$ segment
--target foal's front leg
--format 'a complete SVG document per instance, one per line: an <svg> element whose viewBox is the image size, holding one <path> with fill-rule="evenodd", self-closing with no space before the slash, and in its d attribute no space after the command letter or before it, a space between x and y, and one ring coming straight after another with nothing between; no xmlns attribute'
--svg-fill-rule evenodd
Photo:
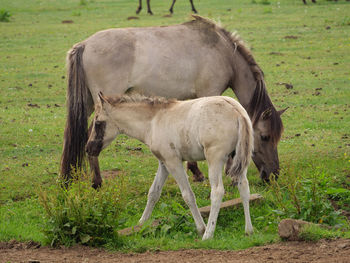
<svg viewBox="0 0 350 263"><path fill-rule="evenodd" d="M174 177L181 191L183 199L189 207L194 219L198 233L202 236L205 230L206 226L198 208L196 204L196 201L195 196L190 186L188 179L188 177L184 168L181 160L175 160L175 157L168 162L167 160L166 165L168 170Z"/></svg>
<svg viewBox="0 0 350 263"><path fill-rule="evenodd" d="M224 160L219 160L214 162L208 159L209 169L209 177L211 188L211 205L209 217L206 230L203 236L203 240L205 240L213 237L216 226L217 220L225 190L224 189L222 178L222 169L224 164Z"/></svg>
<svg viewBox="0 0 350 263"><path fill-rule="evenodd" d="M155 205L159 199L161 194L162 189L167 178L169 173L165 166L164 165L160 160L159 163L158 170L152 185L150 189L149 190L147 204L140 220L139 219L139 224L143 224L144 222L148 220L153 210Z"/></svg>

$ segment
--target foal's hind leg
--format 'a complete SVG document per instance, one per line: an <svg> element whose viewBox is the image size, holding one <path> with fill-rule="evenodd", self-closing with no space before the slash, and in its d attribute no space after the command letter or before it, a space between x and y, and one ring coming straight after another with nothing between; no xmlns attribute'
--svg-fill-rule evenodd
<svg viewBox="0 0 350 263"><path fill-rule="evenodd" d="M244 210L245 222L245 233L247 234L251 234L253 233L253 229L250 216L249 205L250 194L249 183L246 176L247 171L247 167L246 170L245 168L240 176L239 174L238 181L238 187L242 201Z"/></svg>
<svg viewBox="0 0 350 263"><path fill-rule="evenodd" d="M149 190L147 204L140 220L139 219L139 224L143 224L144 222L148 220L153 210L155 205L159 199L160 197L163 186L168 176L169 172L161 161L159 161L159 163L158 170L152 185L150 189Z"/></svg>
<svg viewBox="0 0 350 263"><path fill-rule="evenodd" d="M204 232L206 227L202 217L198 208L196 204L196 201L195 196L190 186L187 175L181 161L172 159L170 162L166 162L166 165L168 170L174 177L179 186L180 189L184 200L189 207L194 219L198 233L202 236Z"/></svg>
<svg viewBox="0 0 350 263"><path fill-rule="evenodd" d="M222 169L224 164L224 160L218 160L214 162L207 158L209 167L209 177L211 188L211 204L210 213L208 221L206 230L202 239L205 240L213 237L214 233L216 227L217 219L225 190L224 189L222 178Z"/></svg>

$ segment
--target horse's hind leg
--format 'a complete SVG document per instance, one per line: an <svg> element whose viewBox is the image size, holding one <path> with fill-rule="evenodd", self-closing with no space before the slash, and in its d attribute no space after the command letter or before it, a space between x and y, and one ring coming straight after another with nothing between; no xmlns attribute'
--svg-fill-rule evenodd
<svg viewBox="0 0 350 263"><path fill-rule="evenodd" d="M200 182L204 181L204 177L202 173L199 169L197 163L198 162L187 162L187 169L191 171L193 175L194 181L196 182Z"/></svg>
<svg viewBox="0 0 350 263"><path fill-rule="evenodd" d="M159 161L159 163L158 170L152 185L150 189L149 190L147 204L144 211L142 216L138 223L142 224L148 220L153 210L155 205L158 201L160 197L163 186L168 176L169 172L161 161Z"/></svg>
<svg viewBox="0 0 350 263"><path fill-rule="evenodd" d="M249 183L246 176L247 170L247 168L245 168L242 173L242 174L238 176L238 187L242 201L244 210L245 222L245 233L247 234L251 234L253 233L253 229L250 216L249 205L250 194Z"/></svg>
<svg viewBox="0 0 350 263"><path fill-rule="evenodd" d="M210 213L208 221L206 230L202 239L205 240L213 237L214 233L216 227L217 219L225 190L224 189L222 178L222 169L224 164L224 160L220 160L213 162L208 159L209 171L209 177L211 188L211 204Z"/></svg>
<svg viewBox="0 0 350 263"><path fill-rule="evenodd" d="M189 207L195 222L198 233L202 236L204 232L206 227L202 217L198 208L196 204L196 201L195 196L190 186L187 175L181 161L172 159L170 162L166 162L166 165L168 170L174 177L177 183L178 184L184 200Z"/></svg>

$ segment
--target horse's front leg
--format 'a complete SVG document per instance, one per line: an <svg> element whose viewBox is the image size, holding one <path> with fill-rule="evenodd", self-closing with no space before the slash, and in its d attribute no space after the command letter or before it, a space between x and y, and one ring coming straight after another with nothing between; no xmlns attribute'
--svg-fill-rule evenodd
<svg viewBox="0 0 350 263"><path fill-rule="evenodd" d="M187 162L187 169L191 171L193 175L193 180L196 182L200 182L204 181L204 177L201 171L199 170L197 162Z"/></svg>
<svg viewBox="0 0 350 263"><path fill-rule="evenodd" d="M102 177L101 177L99 164L98 157L96 156L90 156L89 154L88 158L90 167L90 171L93 173L93 177L92 186L94 189L101 187L102 183Z"/></svg>
<svg viewBox="0 0 350 263"><path fill-rule="evenodd" d="M203 240L205 240L213 237L216 226L217 220L225 190L224 189L222 178L222 169L225 161L221 160L213 161L207 158L209 167L209 177L211 188L211 205L209 217L207 225L206 230L203 236Z"/></svg>
<svg viewBox="0 0 350 263"><path fill-rule="evenodd" d="M168 170L174 177L181 191L183 199L189 207L195 222L197 230L200 236L202 236L205 230L206 226L198 208L196 202L195 196L190 186L186 172L182 164L182 160L175 160L175 158L170 159L172 160L166 161L166 165Z"/></svg>
<svg viewBox="0 0 350 263"><path fill-rule="evenodd" d="M160 197L162 189L167 178L169 173L165 166L164 165L160 160L159 163L158 170L152 185L150 189L149 190L147 204L140 220L139 219L139 224L143 224L144 222L148 220L153 210L155 205L158 201Z"/></svg>

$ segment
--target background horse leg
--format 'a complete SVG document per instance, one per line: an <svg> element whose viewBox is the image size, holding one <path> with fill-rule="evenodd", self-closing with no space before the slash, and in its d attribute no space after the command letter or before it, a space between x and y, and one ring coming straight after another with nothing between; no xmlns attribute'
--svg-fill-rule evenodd
<svg viewBox="0 0 350 263"><path fill-rule="evenodd" d="M139 14L142 9L142 0L139 0L139 5L136 11L136 14Z"/></svg>
<svg viewBox="0 0 350 263"><path fill-rule="evenodd" d="M186 172L180 160L175 160L172 158L171 162L166 162L166 166L168 170L174 177L177 183L178 184L184 200L190 209L191 212L195 222L197 230L200 236L202 236L205 230L206 226L197 206L195 196L190 186Z"/></svg>
<svg viewBox="0 0 350 263"><path fill-rule="evenodd" d="M150 0L147 0L147 2L148 14L153 15L153 14L150 7Z"/></svg>
<svg viewBox="0 0 350 263"><path fill-rule="evenodd" d="M193 12L196 13L197 13L197 11L194 6L193 1L194 0L190 0L191 5L192 9Z"/></svg>
<svg viewBox="0 0 350 263"><path fill-rule="evenodd" d="M209 167L209 177L211 188L211 205L209 217L207 224L207 227L202 239L205 240L213 237L216 226L217 220L218 215L220 210L220 206L225 192L222 179L222 169L224 164L223 160L219 160L214 162L210 159L207 159Z"/></svg>
<svg viewBox="0 0 350 263"><path fill-rule="evenodd" d="M199 170L197 162L187 162L187 169L191 171L193 175L193 178L194 182L200 182L204 181L204 177L201 171Z"/></svg>
<svg viewBox="0 0 350 263"><path fill-rule="evenodd" d="M177 0L173 0L172 4L169 10L172 15L173 13L173 8L176 1Z"/></svg>
<svg viewBox="0 0 350 263"><path fill-rule="evenodd" d="M249 183L246 176L247 170L247 168L243 170L242 174L238 176L238 187L242 201L244 209L245 223L245 233L247 234L251 234L253 233L253 229L250 216L249 205L250 194Z"/></svg>
<svg viewBox="0 0 350 263"><path fill-rule="evenodd" d="M159 163L158 170L152 185L150 189L149 190L147 204L140 220L139 219L139 224L143 224L144 222L148 220L153 210L155 205L158 201L160 197L164 184L169 174L169 172L161 161L159 161Z"/></svg>

